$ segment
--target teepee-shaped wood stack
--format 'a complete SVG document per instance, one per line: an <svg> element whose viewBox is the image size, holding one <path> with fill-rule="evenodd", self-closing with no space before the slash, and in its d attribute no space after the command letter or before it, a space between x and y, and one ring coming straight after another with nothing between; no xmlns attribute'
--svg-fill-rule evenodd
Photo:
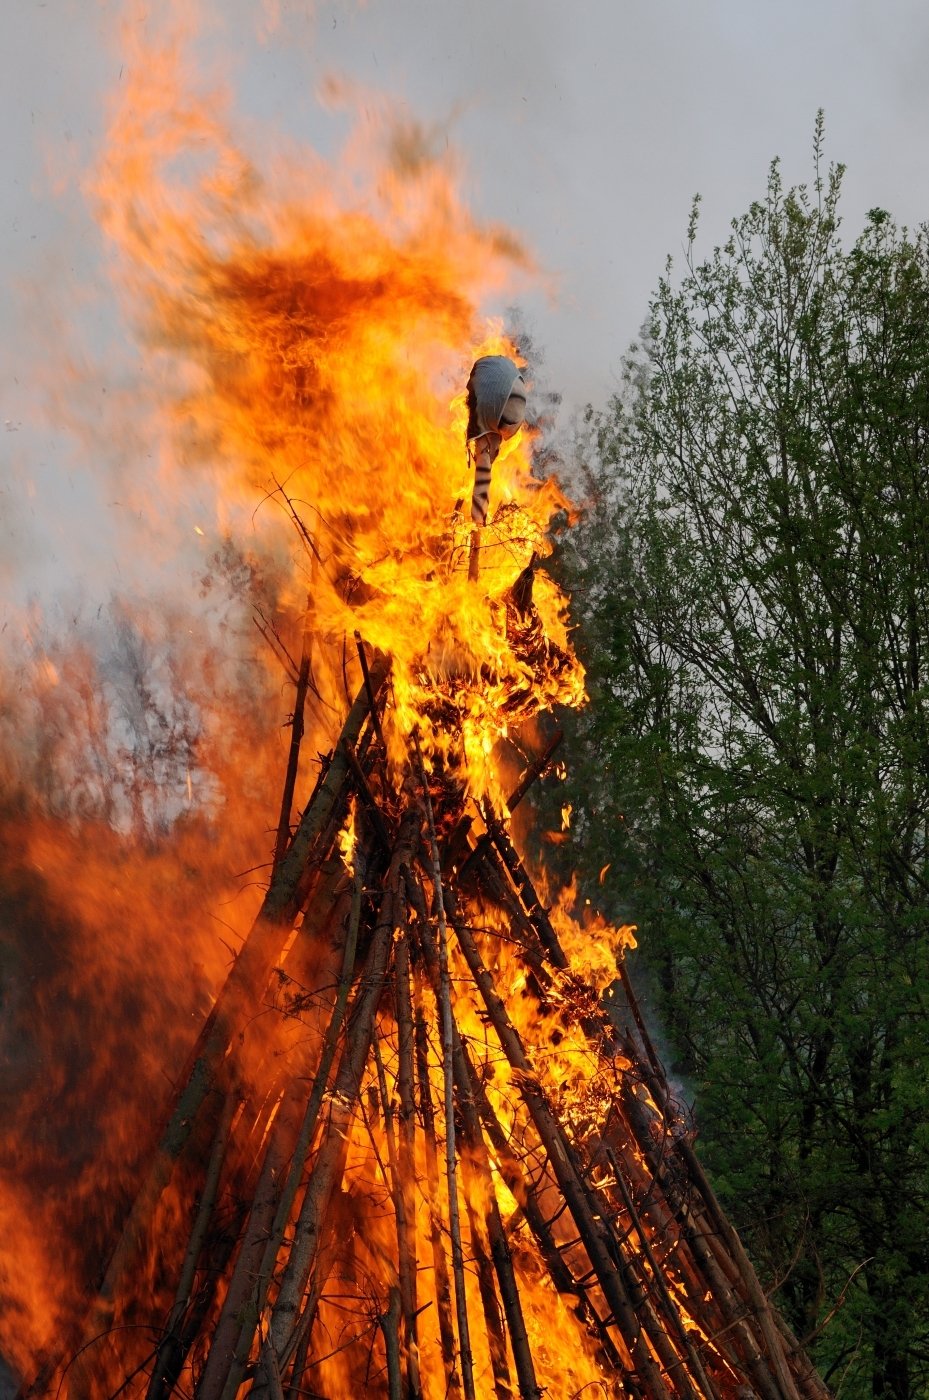
<svg viewBox="0 0 929 1400"><path fill-rule="evenodd" d="M233 1400L238 1396L286 1397L617 1396L654 1400L759 1396L766 1400L825 1400L827 1391L765 1294L694 1153L687 1117L669 1089L623 966L610 1011L564 945L557 915L546 908L510 836L509 815L551 761L552 744L530 765L506 805L472 800L454 771L455 703L422 723L449 736L445 757L425 760L413 728L404 761L388 760L383 728L391 703L390 661L359 646L359 692L293 832L290 815L303 703L300 685L277 859L261 911L196 1042L135 1202L77 1339L70 1339L20 1394ZM532 566L514 581L508 630L527 663L553 664L532 605Z"/></svg>

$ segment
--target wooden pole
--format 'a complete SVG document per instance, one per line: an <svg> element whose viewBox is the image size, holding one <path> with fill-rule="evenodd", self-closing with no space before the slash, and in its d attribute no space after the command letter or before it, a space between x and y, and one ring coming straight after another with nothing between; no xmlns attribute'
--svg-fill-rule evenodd
<svg viewBox="0 0 929 1400"><path fill-rule="evenodd" d="M631 1221L639 1240L639 1246L649 1266L650 1274L676 1336L678 1344L683 1348L689 1366L703 1394L711 1400L720 1400L719 1393L703 1366L702 1362L688 1336L677 1306L671 1296L664 1279L663 1273L653 1253L650 1241L636 1209L630 1192L624 1178L621 1164L613 1150L607 1146L606 1153Z"/></svg>
<svg viewBox="0 0 929 1400"><path fill-rule="evenodd" d="M454 1087L451 1003L446 922L440 860L431 799L418 738L414 735L427 827L431 870L438 928L439 996L440 1027L443 1062L446 1173L449 1207L449 1225L452 1247L452 1258L461 1371L465 1400L476 1400L466 1294L457 1183L454 1102Z"/></svg>
<svg viewBox="0 0 929 1400"><path fill-rule="evenodd" d="M436 1301L442 1354L445 1368L447 1393L458 1395L461 1388L460 1379L456 1365L456 1350L454 1326L452 1318L452 1293L444 1247L439 1196L439 1173L435 1114L430 1084L428 1030L420 985L414 1022L415 1055L419 1088L420 1117L423 1125L427 1191Z"/></svg>
<svg viewBox="0 0 929 1400"><path fill-rule="evenodd" d="M401 1313L400 1289L395 1285L389 1289L387 1310L377 1318L384 1339L387 1363L388 1391L388 1400L403 1400L403 1392L399 1329Z"/></svg>
<svg viewBox="0 0 929 1400"><path fill-rule="evenodd" d="M405 923L395 947L395 1003L398 1045L399 1147L399 1188L403 1198L403 1210L408 1244L400 1257L400 1281L407 1377L408 1400L418 1400L422 1393L417 1326L417 1251L415 1169L415 1139L416 1117L414 1082L414 1034L412 1005L409 930Z"/></svg>
<svg viewBox="0 0 929 1400"><path fill-rule="evenodd" d="M308 597L304 620L301 659L295 689L294 709L291 724L291 735L274 856L274 865L279 864L286 852L291 833L291 817L299 765L299 757L304 731L306 698L309 682L312 642L310 630L310 602Z"/></svg>
<svg viewBox="0 0 929 1400"><path fill-rule="evenodd" d="M401 1353L405 1366L407 1396L420 1394L418 1360L415 1350L415 1240L411 1215L412 1194L409 1188L412 1183L405 1179L401 1168L394 1113L376 1028L372 1041L387 1147L390 1192L394 1208L397 1235L400 1318L404 1325L404 1346ZM395 946L395 965L397 951L405 939L402 933ZM412 1169L412 1161L406 1163Z"/></svg>
<svg viewBox="0 0 929 1400"><path fill-rule="evenodd" d="M548 742L540 755L530 763L520 780L507 799L507 810L512 814L535 782L545 772L564 737L564 731L558 730Z"/></svg>

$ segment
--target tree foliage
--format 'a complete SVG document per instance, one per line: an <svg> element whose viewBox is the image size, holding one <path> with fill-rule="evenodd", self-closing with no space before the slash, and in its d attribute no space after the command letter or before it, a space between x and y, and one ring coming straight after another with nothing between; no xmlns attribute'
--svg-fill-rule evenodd
<svg viewBox="0 0 929 1400"><path fill-rule="evenodd" d="M822 1370L844 1396L909 1397L929 1393L929 932L929 243L873 209L857 242L847 247L839 236L840 168L820 174L818 125L814 184L786 190L775 162L763 198L732 224L730 239L703 262L695 259L696 204L683 274L668 264L618 394L604 413L590 415L586 475L591 507L563 557L577 597L592 675L593 706L577 723L572 797L591 872L610 861L606 892L638 921L659 1013L677 1063L696 1090L702 1150L761 1267L802 1335L815 1334L841 1297L844 1301L813 1343Z"/></svg>

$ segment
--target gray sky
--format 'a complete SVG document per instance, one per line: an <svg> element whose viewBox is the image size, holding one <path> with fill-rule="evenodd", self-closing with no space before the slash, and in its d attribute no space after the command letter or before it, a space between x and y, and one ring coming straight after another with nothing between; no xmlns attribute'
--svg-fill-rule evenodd
<svg viewBox="0 0 929 1400"><path fill-rule="evenodd" d="M478 215L510 226L523 236L548 276L550 289L529 298L529 318L546 353L546 375L572 404L606 399L668 253L680 253L692 194L703 195L702 247L723 238L730 219L763 193L768 162L779 153L787 183L810 179L813 116L825 107L828 158L846 163L845 228L854 236L868 207L882 205L911 226L929 216L929 7L912 0L634 0L368 0L367 4L272 0L224 0L201 42L202 54L230 73L243 132L258 128L335 153L351 118L318 102L321 83L330 73L394 100L461 152L467 200ZM118 0L3 0L2 33L0 281L0 584L11 599L56 588L67 576L80 577L92 596L133 566L122 554L118 474L92 478L87 464L106 436L106 396L132 384L132 348L115 329L102 243L80 195L76 179L100 148L106 98L121 73ZM88 384L75 433L72 405L56 401L57 369L64 354L84 369Z"/></svg>

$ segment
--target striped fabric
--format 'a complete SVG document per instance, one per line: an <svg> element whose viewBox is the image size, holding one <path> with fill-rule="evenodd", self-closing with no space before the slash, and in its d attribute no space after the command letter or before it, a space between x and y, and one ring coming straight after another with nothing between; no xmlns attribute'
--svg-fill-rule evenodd
<svg viewBox="0 0 929 1400"><path fill-rule="evenodd" d="M473 524L483 526L487 518L492 465L498 453L501 441L514 435L524 421L526 408L526 386L518 368L512 360L504 356L485 356L474 362L468 383L468 402L469 414L467 437L475 463L475 479L471 511Z"/></svg>

